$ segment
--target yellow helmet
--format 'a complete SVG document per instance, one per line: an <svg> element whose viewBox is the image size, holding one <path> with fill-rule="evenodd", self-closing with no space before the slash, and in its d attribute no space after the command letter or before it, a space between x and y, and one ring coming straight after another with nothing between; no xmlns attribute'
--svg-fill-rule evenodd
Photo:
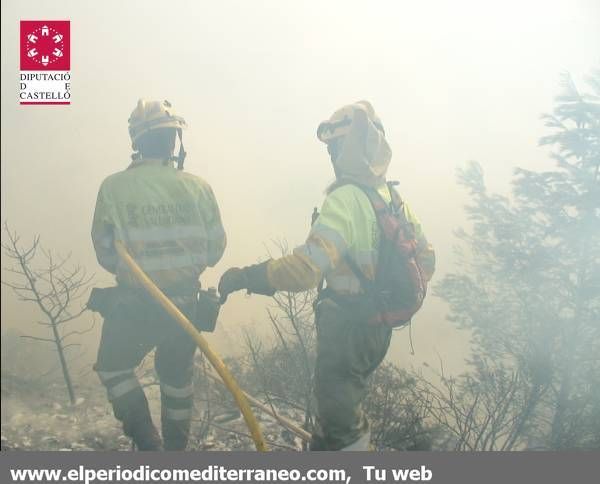
<svg viewBox="0 0 600 484"><path fill-rule="evenodd" d="M132 142L133 150L137 149L137 140L143 135L154 129L165 128L173 128L180 130L188 127L185 121L182 117L175 115L170 101L151 101L143 99L139 99L136 107L132 112L128 120L129 126L129 132Z"/></svg>

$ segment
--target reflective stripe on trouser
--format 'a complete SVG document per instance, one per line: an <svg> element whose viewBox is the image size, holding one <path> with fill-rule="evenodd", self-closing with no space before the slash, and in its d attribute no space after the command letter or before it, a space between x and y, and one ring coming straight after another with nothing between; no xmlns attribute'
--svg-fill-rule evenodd
<svg viewBox="0 0 600 484"><path fill-rule="evenodd" d="M366 394L368 378L384 358L390 343L392 330L388 327L367 325L366 321L359 321L351 310L341 307L330 299L325 298L318 304L316 314L317 342L317 356L315 370L315 396L317 407L317 423L310 446L311 450L340 450L355 444L360 447L368 437L364 437L369 431L369 425L362 407Z"/></svg>
<svg viewBox="0 0 600 484"><path fill-rule="evenodd" d="M122 397L128 393L141 388L138 380L134 373L134 368L116 371L104 371L98 370L97 373L102 383L106 387L109 401L114 401L114 400Z"/></svg>
<svg viewBox="0 0 600 484"><path fill-rule="evenodd" d="M160 439L152 421L147 399L132 368L127 370L108 371L96 370L102 384L106 387L109 400L112 405L115 417L122 422L124 433L133 439L139 450L160 450Z"/></svg>
<svg viewBox="0 0 600 484"><path fill-rule="evenodd" d="M186 447L189 435L190 425L193 409L193 383L189 383L184 386L173 386L161 381L161 416L162 428L165 450L182 450Z"/></svg>
<svg viewBox="0 0 600 484"><path fill-rule="evenodd" d="M154 440L157 435L151 420L146 398L134 375L132 368L137 367L147 354L155 348L155 368L161 382L181 390L192 381L193 358L196 346L194 342L157 304L142 298L138 300L127 297L127 290L123 289L124 293L118 292L104 321L96 366L99 375L108 392L116 417L123 422L126 435L142 435L141 439ZM179 308L187 315L192 314L193 304L178 304ZM178 446L187 439L187 432L183 433L185 439L181 439L182 432L176 432ZM170 401L168 406L181 411L182 406L173 406ZM183 418L183 411L171 415Z"/></svg>

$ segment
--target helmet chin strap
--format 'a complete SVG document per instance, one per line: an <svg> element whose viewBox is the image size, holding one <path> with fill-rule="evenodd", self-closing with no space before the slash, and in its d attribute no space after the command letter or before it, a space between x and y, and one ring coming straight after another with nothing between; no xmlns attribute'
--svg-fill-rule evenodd
<svg viewBox="0 0 600 484"><path fill-rule="evenodd" d="M327 149L330 156L331 163L335 174L336 178L340 178L341 174L336 164L336 161L340 154L343 142L343 137L339 137L332 140L327 144Z"/></svg>
<svg viewBox="0 0 600 484"><path fill-rule="evenodd" d="M182 140L182 129L178 127L177 131L177 135L180 143L179 152L177 156L172 155L165 158L163 164L166 166L172 165L172 162L177 161L177 170L183 170L184 164L185 159L187 154L184 148ZM144 158L141 152L138 148L134 147L134 149L138 149L131 156L133 164L139 163Z"/></svg>
<svg viewBox="0 0 600 484"><path fill-rule="evenodd" d="M184 162L187 154L184 148L182 140L182 130L183 129L179 128L177 129L177 133L179 140L180 144L178 156L174 157L174 161L177 161L177 169L179 170L183 170L184 166Z"/></svg>

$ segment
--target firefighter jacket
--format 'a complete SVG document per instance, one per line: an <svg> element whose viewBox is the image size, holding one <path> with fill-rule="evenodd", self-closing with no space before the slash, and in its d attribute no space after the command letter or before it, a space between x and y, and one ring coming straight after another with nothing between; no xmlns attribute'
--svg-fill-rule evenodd
<svg viewBox="0 0 600 484"><path fill-rule="evenodd" d="M345 254L352 258L368 279L373 280L377 266L380 232L375 214L370 201L362 189L352 184L346 184L330 192L324 202L319 215L312 227L305 244L295 249L292 254L270 262L266 269L269 282L275 290L302 291L316 287L324 276L328 287L341 295L354 295L362 292L360 281L344 260ZM418 258L428 280L433 274L435 263L434 253L424 234L421 224L405 202L404 209L407 220L413 224L416 234ZM391 203L391 196L385 183L376 189L387 202Z"/></svg>
<svg viewBox="0 0 600 484"><path fill-rule="evenodd" d="M219 209L211 188L205 181L196 176L176 169L158 160L143 160L143 162L134 163L126 170L109 176L102 184L99 191L92 225L92 238L98 261L103 268L116 275L118 285L137 286L125 265L119 261L113 244L116 239L124 242L139 265L161 289L175 288L191 284L197 286L198 277L207 266L213 266L220 260L226 246L226 237L222 224Z"/></svg>

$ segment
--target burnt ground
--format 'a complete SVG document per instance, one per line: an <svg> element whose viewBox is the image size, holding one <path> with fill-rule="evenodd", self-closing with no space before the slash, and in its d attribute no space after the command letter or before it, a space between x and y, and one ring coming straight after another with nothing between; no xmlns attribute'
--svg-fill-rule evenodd
<svg viewBox="0 0 600 484"><path fill-rule="evenodd" d="M64 385L59 381L26 381L14 375L2 373L1 446L3 451L15 450L90 451L133 451L130 439L123 435L119 424L113 416L103 388L93 373L88 375L83 381L76 382L76 404L72 407L68 402ZM200 389L195 400L195 414L188 450L254 450L244 422L232 404L226 399L219 404L214 402L207 406L201 394L206 389ZM264 435L273 450L301 450L300 440L278 425L269 417L257 411L257 417L261 423ZM155 423L159 424L160 402L158 386L151 384L145 388L150 403ZM300 415L281 407L279 413L299 422Z"/></svg>

